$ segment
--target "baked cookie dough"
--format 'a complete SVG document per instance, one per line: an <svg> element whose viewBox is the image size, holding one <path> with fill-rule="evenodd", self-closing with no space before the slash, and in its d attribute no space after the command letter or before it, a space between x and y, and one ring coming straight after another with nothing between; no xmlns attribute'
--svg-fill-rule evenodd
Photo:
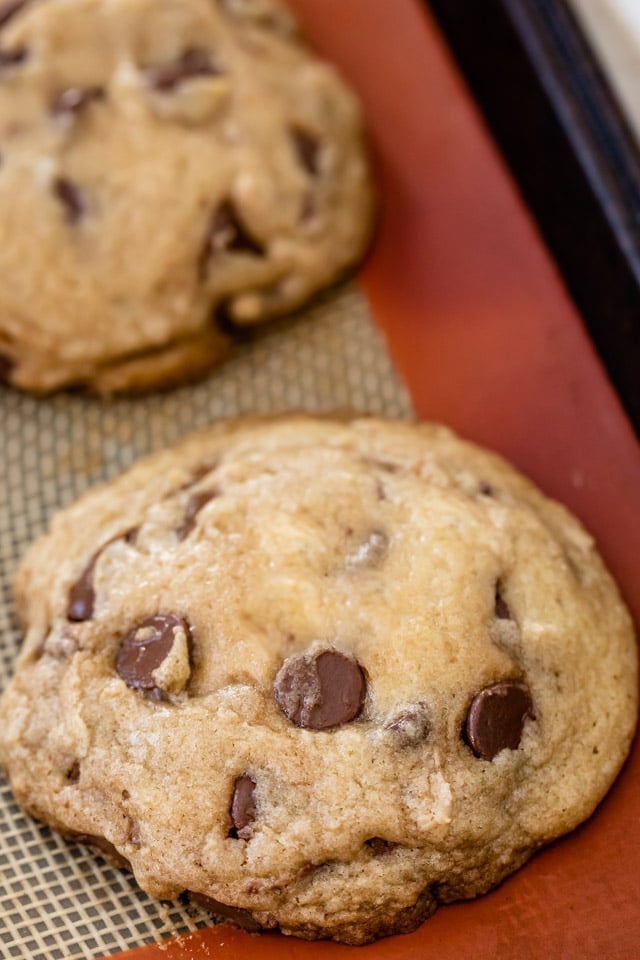
<svg viewBox="0 0 640 960"><path fill-rule="evenodd" d="M100 392L143 389L201 375L225 355L236 330L295 309L360 259L370 238L374 207L369 167L357 101L332 67L314 57L298 37L290 13L276 0L0 0L0 378L26 390L47 391L67 385L83 385Z"/></svg>
<svg viewBox="0 0 640 960"><path fill-rule="evenodd" d="M307 938L328 937L355 944L414 928L441 903L482 894L526 861L535 850L587 818L612 783L629 749L636 719L637 656L631 620L590 536L564 508L546 498L503 460L457 438L445 428L366 419L338 420L293 416L218 423L86 495L55 518L50 532L32 547L17 576L16 596L27 639L0 709L0 756L17 799L32 815L131 869L142 888L163 899L184 894L252 929L273 928Z"/></svg>

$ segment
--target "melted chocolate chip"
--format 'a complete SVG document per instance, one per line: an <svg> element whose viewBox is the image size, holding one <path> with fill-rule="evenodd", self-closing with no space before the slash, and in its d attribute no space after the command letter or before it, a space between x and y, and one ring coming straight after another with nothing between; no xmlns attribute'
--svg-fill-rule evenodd
<svg viewBox="0 0 640 960"><path fill-rule="evenodd" d="M239 908L229 906L205 895L200 893L188 892L189 900L197 904L212 914L223 917L242 929L254 933L258 932L262 929L260 925L249 911Z"/></svg>
<svg viewBox="0 0 640 960"><path fill-rule="evenodd" d="M69 597L67 609L67 619L73 622L83 622L92 619L95 605L95 592L93 584L93 578L95 565L103 547L93 556L78 580L72 586L69 592Z"/></svg>
<svg viewBox="0 0 640 960"><path fill-rule="evenodd" d="M468 712L465 728L466 740L476 756L482 759L491 760L504 749L516 750L519 745L525 720L533 715L532 703L528 689L524 684L510 680L497 683L483 689L474 697Z"/></svg>
<svg viewBox="0 0 640 960"><path fill-rule="evenodd" d="M495 607L494 611L496 619L503 619L508 620L513 619L508 605L502 596L500 584L497 583L495 593Z"/></svg>
<svg viewBox="0 0 640 960"><path fill-rule="evenodd" d="M3 353L0 353L0 383L9 383L11 373L15 365L14 359Z"/></svg>
<svg viewBox="0 0 640 960"><path fill-rule="evenodd" d="M431 725L428 706L425 702L421 702L408 708L385 724L385 729L392 733L399 747L409 747L418 745L426 741L430 733Z"/></svg>
<svg viewBox="0 0 640 960"><path fill-rule="evenodd" d="M7 68L21 63L28 57L28 52L26 48L19 48L12 50L0 50L0 69Z"/></svg>
<svg viewBox="0 0 640 960"><path fill-rule="evenodd" d="M183 82L194 78L220 75L221 71L208 51L197 49L191 49L186 51L175 61L149 68L145 73L150 87L158 92L171 92Z"/></svg>
<svg viewBox="0 0 640 960"><path fill-rule="evenodd" d="M314 657L306 656L295 656L286 660L277 675L274 684L274 694L278 705L287 718L300 727L316 730L323 730L349 722L358 716L363 706L366 690L364 674L356 660L334 650L327 650Z"/></svg>
<svg viewBox="0 0 640 960"><path fill-rule="evenodd" d="M245 253L260 256L264 255L264 247L252 236L241 222L232 201L227 200L218 207L212 216L205 244L205 254L207 258L221 252Z"/></svg>
<svg viewBox="0 0 640 960"><path fill-rule="evenodd" d="M122 869L130 869L130 863L116 848L113 844L104 837L82 834L76 834L72 838L75 842L87 846L110 863Z"/></svg>
<svg viewBox="0 0 640 960"><path fill-rule="evenodd" d="M9 1L0 5L0 29L2 29L9 21L11 19L34 0L7 0Z"/></svg>
<svg viewBox="0 0 640 960"><path fill-rule="evenodd" d="M249 828L255 820L256 814L255 781L246 774L236 779L230 811L230 815L233 826L230 835L246 840L250 834Z"/></svg>
<svg viewBox="0 0 640 960"><path fill-rule="evenodd" d="M298 161L304 170L312 176L317 177L320 172L320 145L317 139L307 131L300 127L295 126L290 128L290 133Z"/></svg>
<svg viewBox="0 0 640 960"><path fill-rule="evenodd" d="M69 223L74 224L78 222L82 217L85 211L85 205L82 193L77 185L71 180L65 177L57 177L53 183L53 192L65 209L66 218Z"/></svg>
<svg viewBox="0 0 640 960"><path fill-rule="evenodd" d="M106 548L119 539L123 539L128 543L134 542L138 528L132 528L124 533L111 538L98 549L92 556L80 577L72 586L69 592L69 597L67 609L67 619L73 622L82 622L92 619L95 605L95 591L93 582L95 566L99 558Z"/></svg>
<svg viewBox="0 0 640 960"><path fill-rule="evenodd" d="M162 696L155 683L152 674L163 662L171 651L174 643L174 630L181 627L190 639L190 628L184 619L171 614L159 614L145 619L130 631L122 640L116 660L116 671L128 686L133 689Z"/></svg>
<svg viewBox="0 0 640 960"><path fill-rule="evenodd" d="M179 540L183 540L187 538L194 528L196 524L197 516L204 506L217 496L217 491L207 490L203 490L195 493L189 497L182 524L176 531Z"/></svg>
<svg viewBox="0 0 640 960"><path fill-rule="evenodd" d="M51 105L51 112L54 116L77 115L85 107L93 101L104 99L104 91L102 87L92 86L94 87L81 88L77 87L69 88L60 93L54 100Z"/></svg>

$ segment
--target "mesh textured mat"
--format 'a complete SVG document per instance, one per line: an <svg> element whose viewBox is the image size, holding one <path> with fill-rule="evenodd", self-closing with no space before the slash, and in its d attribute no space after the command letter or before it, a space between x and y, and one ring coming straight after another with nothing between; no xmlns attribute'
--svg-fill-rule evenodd
<svg viewBox="0 0 640 960"><path fill-rule="evenodd" d="M0 387L0 687L6 684L21 640L12 604L11 584L18 562L28 544L45 529L53 512L74 500L86 487L116 475L140 457L179 439L186 433L219 418L252 411L272 413L288 409L326 410L351 409L399 417L410 415L409 399L394 372L382 341L369 316L366 304L356 287L349 285L333 292L297 318L275 324L249 344L239 346L228 363L203 383L143 398L106 400L73 394L37 399ZM61 960L72 957L95 958L212 923L199 909L154 901L137 888L130 876L110 867L80 847L68 843L21 813L14 803L4 775L0 774L0 957L27 960Z"/></svg>

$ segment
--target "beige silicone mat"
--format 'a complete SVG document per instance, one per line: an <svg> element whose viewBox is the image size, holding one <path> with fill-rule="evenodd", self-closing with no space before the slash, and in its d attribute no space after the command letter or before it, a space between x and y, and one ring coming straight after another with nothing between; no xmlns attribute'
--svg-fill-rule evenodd
<svg viewBox="0 0 640 960"><path fill-rule="evenodd" d="M409 399L393 370L380 335L373 326L364 299L353 285L335 291L297 319L278 323L252 343L239 348L227 365L200 384L140 399L102 400L79 395L59 395L44 399L31 398L0 387L0 686L7 681L20 640L12 606L11 583L16 566L28 543L44 530L53 512L71 501L88 486L115 475L141 456L177 440L187 432L222 417L250 411L275 412L286 409L328 410L349 408L394 416L410 415ZM109 867L78 846L68 844L19 812L12 800L6 780L0 774L0 959L57 960L73 957L94 958L210 923L210 918L196 909L158 903L140 892L128 875Z"/></svg>

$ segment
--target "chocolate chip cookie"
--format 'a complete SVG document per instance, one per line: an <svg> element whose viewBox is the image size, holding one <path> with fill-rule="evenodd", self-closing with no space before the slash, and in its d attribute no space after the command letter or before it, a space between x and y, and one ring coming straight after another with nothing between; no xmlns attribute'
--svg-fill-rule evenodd
<svg viewBox="0 0 640 960"><path fill-rule="evenodd" d="M0 756L18 800L31 814L131 871L144 889L163 899L183 895L247 927L359 943L414 928L441 903L482 894L526 861L535 850L587 818L607 791L627 754L636 719L637 655L630 617L588 534L564 508L549 500L502 460L433 425L293 416L218 423L90 493L55 518L50 533L33 545L18 574L15 592L27 639L0 709Z"/></svg>
<svg viewBox="0 0 640 960"><path fill-rule="evenodd" d="M332 67L314 57L301 41L289 12L276 0L0 0L0 378L26 390L45 391L67 385L84 385L101 392L147 388L200 375L222 358L241 329L296 308L360 259L370 236L374 203L358 102Z"/></svg>

